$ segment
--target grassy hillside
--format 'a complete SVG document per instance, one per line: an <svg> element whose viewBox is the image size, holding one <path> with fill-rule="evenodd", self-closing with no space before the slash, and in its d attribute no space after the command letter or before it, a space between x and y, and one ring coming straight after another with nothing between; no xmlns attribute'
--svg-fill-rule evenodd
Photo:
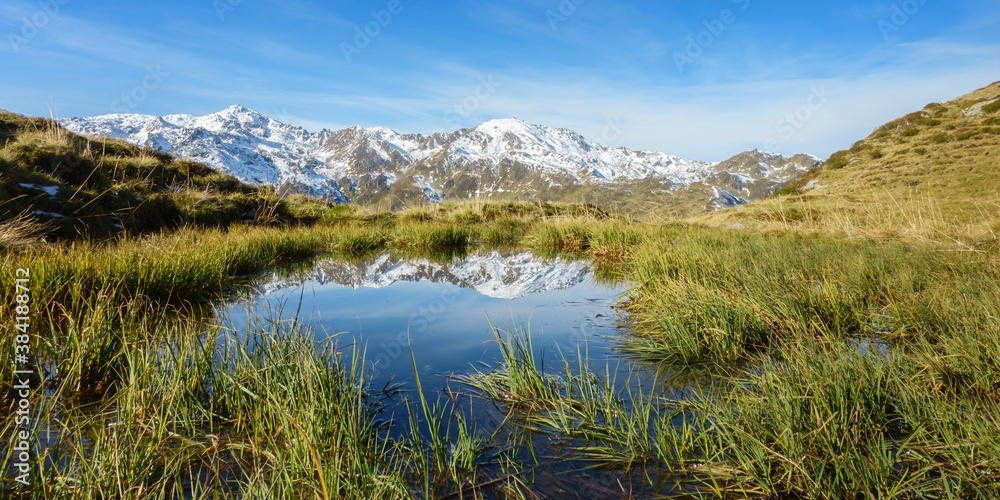
<svg viewBox="0 0 1000 500"><path fill-rule="evenodd" d="M742 224L762 228L788 227L839 234L981 241L995 237L1000 228L1000 148L1000 81L946 103L935 103L879 127L870 136L831 156L822 166L799 179L770 199L743 207L705 216L700 219L714 225Z"/></svg>
<svg viewBox="0 0 1000 500"><path fill-rule="evenodd" d="M280 224L313 223L335 209L327 203L301 198L280 200L271 187L251 186L199 163L175 159L168 155L115 140L86 138L69 132L53 121L0 111L0 246L16 245L37 238L68 239L80 236L99 239L121 235L146 233L188 225L225 227L235 223Z"/></svg>

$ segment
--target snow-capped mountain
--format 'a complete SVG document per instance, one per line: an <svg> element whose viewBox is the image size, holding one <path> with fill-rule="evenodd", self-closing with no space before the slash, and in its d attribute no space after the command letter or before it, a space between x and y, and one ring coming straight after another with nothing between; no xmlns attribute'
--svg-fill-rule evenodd
<svg viewBox="0 0 1000 500"><path fill-rule="evenodd" d="M352 288L382 288L401 281L412 282L427 280L437 283L448 283L464 288L471 288L483 295L496 298L513 299L550 290L566 289L585 281L591 273L589 265L585 262L545 261L530 253L504 253L493 252L470 255L459 261L448 264L435 263L425 259L408 260L385 254L364 262L350 262L339 259L331 259L317 262L311 270L290 276L275 275L262 281L256 288L264 294L296 286L308 281L321 284L334 283Z"/></svg>
<svg viewBox="0 0 1000 500"><path fill-rule="evenodd" d="M768 196L781 189L808 169L819 165L820 159L812 155L802 154L789 157L763 151L755 150L742 153L713 166L714 173L707 177L706 182L712 185L732 192L744 199L757 199Z"/></svg>
<svg viewBox="0 0 1000 500"><path fill-rule="evenodd" d="M201 162L230 174L245 182L278 186L288 182L304 188L309 194L319 197L332 198L339 202L346 202L334 180L316 173L325 163L314 154L326 140L330 132L311 133L302 128L282 123L267 116L237 105L203 117L180 115L155 116L135 114L115 114L89 118L73 118L60 121L69 130L81 134L122 139L134 144L154 147L175 156Z"/></svg>
<svg viewBox="0 0 1000 500"><path fill-rule="evenodd" d="M596 202L622 199L638 193L692 191L700 194L690 198L704 210L740 204L777 190L819 163L817 158L801 154L792 158L754 151L721 163L691 161L663 153L605 147L569 130L536 125L515 119L491 120L471 129L435 134L399 134L387 128L355 126L336 131L310 132L237 105L206 116L120 114L61 120L67 129L81 134L110 137L156 148L182 158L200 161L250 183L273 185L285 193L301 193L342 202L374 202L386 199L401 204L478 196Z"/></svg>

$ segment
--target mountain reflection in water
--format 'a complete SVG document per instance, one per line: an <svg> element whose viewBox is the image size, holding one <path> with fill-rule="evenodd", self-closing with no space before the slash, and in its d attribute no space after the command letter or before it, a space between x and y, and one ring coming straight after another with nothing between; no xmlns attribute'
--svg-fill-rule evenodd
<svg viewBox="0 0 1000 500"><path fill-rule="evenodd" d="M617 334L620 327L612 305L625 288L597 282L587 261L545 259L526 252L503 253L495 251L474 254L446 262L402 258L389 253L361 259L327 258L316 260L310 268L274 273L255 284L260 293L247 302L229 306L229 316L236 330L245 330L247 318L278 315L286 320L298 314L301 321L310 325L318 340L338 334L341 347L353 343L364 348L373 388L392 382L413 381L410 348L420 368L425 390L443 387L449 374L466 373L481 362L493 367L499 356L490 322L505 333L508 328L521 327L530 332L535 352L544 350L546 360L556 361L560 354L575 355L579 347L595 363L610 359L610 337Z"/></svg>

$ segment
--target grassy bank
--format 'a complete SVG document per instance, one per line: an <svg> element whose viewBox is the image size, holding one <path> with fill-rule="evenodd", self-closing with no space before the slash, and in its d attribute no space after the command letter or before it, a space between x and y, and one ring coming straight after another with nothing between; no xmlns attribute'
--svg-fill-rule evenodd
<svg viewBox="0 0 1000 500"><path fill-rule="evenodd" d="M635 332L623 340L623 351L674 374L705 372L711 381L701 384L679 375L681 385L667 390L692 389L697 395L679 403L658 396L616 393L605 378L595 378L584 365L553 380L531 378L532 363L510 355L497 370L474 379L472 385L529 421L579 441L580 456L599 454L598 463L658 461L715 496L965 498L1000 494L1000 422L996 418L1000 396L1000 270L997 250L960 251L951 246L896 241L850 240L795 233L757 233L683 225L661 226L560 223L537 226L526 242L542 249L588 253L614 265L612 273L634 284L631 299L623 305L635 323ZM510 402L524 382L535 389L524 395L534 405L528 410ZM660 416L687 415L669 426L648 413L651 404L668 410ZM639 417L638 431L621 432L621 421Z"/></svg>

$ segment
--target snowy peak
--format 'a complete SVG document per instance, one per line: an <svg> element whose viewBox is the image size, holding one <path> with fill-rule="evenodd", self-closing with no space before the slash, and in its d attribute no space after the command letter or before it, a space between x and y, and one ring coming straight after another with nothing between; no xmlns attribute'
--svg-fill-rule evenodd
<svg viewBox="0 0 1000 500"><path fill-rule="evenodd" d="M558 147L570 144L582 144L584 141L581 135L566 129L560 129L534 124L515 118L489 120L472 129L472 133L479 133L494 137L506 137L511 136L526 139L532 143Z"/></svg>
<svg viewBox="0 0 1000 500"><path fill-rule="evenodd" d="M569 174L579 181L588 180L594 182L656 178L685 185L702 180L710 163L696 162L661 153L643 151L633 152L623 148L612 149L588 140L572 130L533 124L513 118L489 121L477 126L452 144L449 151L458 158L472 162L511 161L537 169Z"/></svg>
<svg viewBox="0 0 1000 500"><path fill-rule="evenodd" d="M716 186L730 191L747 200L768 196L772 194L821 164L821 160L815 156L803 154L788 157L778 154L755 149L737 155L714 166L715 174L709 177L709 182Z"/></svg>
<svg viewBox="0 0 1000 500"><path fill-rule="evenodd" d="M236 114L251 113L257 113L239 104L235 104L224 108L220 113Z"/></svg>
<svg viewBox="0 0 1000 500"><path fill-rule="evenodd" d="M160 117L135 114L108 115L89 118L70 118L61 122L68 130L87 135L106 136L156 148L179 157L202 162L252 184L266 184L278 187L287 184L295 186L296 190L313 196L333 199L342 202L347 201L334 181L316 172L324 164L312 154L328 131L312 134L300 127L285 124L263 114L236 104L215 113L199 117L185 114L168 115Z"/></svg>
<svg viewBox="0 0 1000 500"><path fill-rule="evenodd" d="M494 151L500 152L521 151L550 152L558 154L568 154L579 153L588 149L588 144L579 134L565 129L556 129L540 125L536 125L514 118L487 121L474 128L467 136L482 140L491 146Z"/></svg>
<svg viewBox="0 0 1000 500"><path fill-rule="evenodd" d="M218 134L245 135L255 136L260 138L288 142L305 141L313 135L302 128L285 124L261 113L251 110L239 105L235 105L226 108L222 111L199 118L193 118L193 123L189 122L183 123L183 126L201 128Z"/></svg>
<svg viewBox="0 0 1000 500"><path fill-rule="evenodd" d="M817 166L822 161L815 156L803 154L787 157L783 155L754 149L756 150L741 153L717 165L717 169L734 173L741 173L758 177L765 176L770 172L780 170L805 171Z"/></svg>
<svg viewBox="0 0 1000 500"><path fill-rule="evenodd" d="M549 128L542 125L534 125L518 118L510 117L512 118L495 119L484 122L474 128L473 130L483 130L516 131L514 132L527 130L532 128L539 129Z"/></svg>
<svg viewBox="0 0 1000 500"><path fill-rule="evenodd" d="M370 135L379 140L384 140L389 141L389 140L397 138L399 134L392 130L384 127L377 126L365 129Z"/></svg>
<svg viewBox="0 0 1000 500"><path fill-rule="evenodd" d="M399 136L389 129L378 127L365 129L359 126L354 126L332 132L318 147L316 155L326 163L323 172L330 177L343 177L362 173L367 174L405 167L412 163L412 158L406 148L400 145Z"/></svg>

